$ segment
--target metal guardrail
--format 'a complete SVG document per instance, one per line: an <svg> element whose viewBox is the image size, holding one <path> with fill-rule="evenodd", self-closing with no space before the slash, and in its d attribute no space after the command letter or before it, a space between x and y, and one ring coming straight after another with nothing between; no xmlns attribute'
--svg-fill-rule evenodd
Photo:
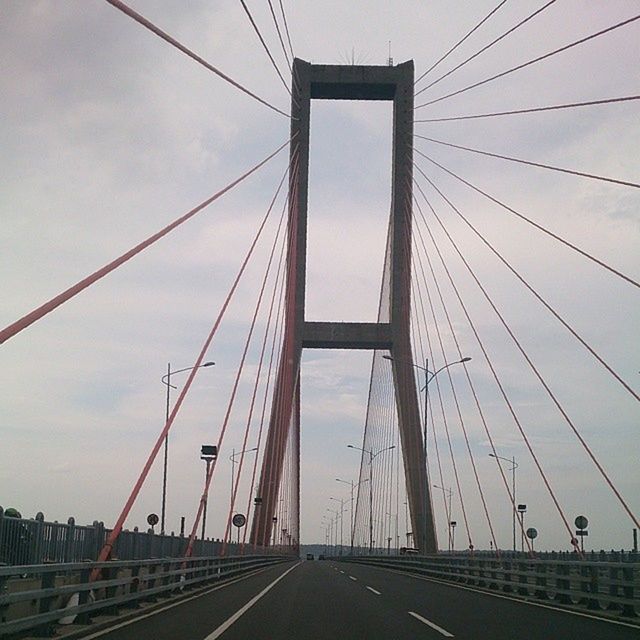
<svg viewBox="0 0 640 640"><path fill-rule="evenodd" d="M74 518L69 518L67 523L46 522L42 513L38 514L35 519L24 519L4 516L0 507L0 564L22 565L37 564L52 562L78 562L96 559L110 532L103 523L95 521L92 525L76 525ZM151 531L139 531L136 526L133 531L123 530L116 541L112 551L112 557L122 560L135 560L147 558L181 557L184 553L187 545L187 538L183 536L155 534ZM192 556L219 556L223 547L221 540L195 539ZM235 543L227 544L227 554L235 554L238 549Z"/></svg>
<svg viewBox="0 0 640 640"><path fill-rule="evenodd" d="M513 596L544 602L553 601L562 606L604 613L614 617L635 618L640 614L640 562L579 561L575 560L504 559L451 556L364 556L356 557L342 556L334 560L385 567L451 582L460 583L488 591L507 593Z"/></svg>
<svg viewBox="0 0 640 640"><path fill-rule="evenodd" d="M62 618L77 624L89 624L92 614L116 614L120 608L137 606L140 601L181 592L185 590L286 561L291 557L265 556L203 557L186 560L174 558L131 561L89 562L0 567L0 636L28 631L33 635L45 637L53 635L56 626ZM101 570L100 578L90 583L90 575L96 568Z"/></svg>

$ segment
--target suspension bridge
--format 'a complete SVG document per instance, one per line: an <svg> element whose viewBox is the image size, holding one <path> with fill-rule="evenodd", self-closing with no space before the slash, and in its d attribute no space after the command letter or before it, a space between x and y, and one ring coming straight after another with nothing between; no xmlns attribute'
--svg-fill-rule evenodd
<svg viewBox="0 0 640 640"><path fill-rule="evenodd" d="M328 64L304 60L282 0L255 9L241 0L240 12L286 98L247 86L171 31L169 25L120 0L105 0L105 17L169 56L176 56L272 119L267 138L280 133L279 143L241 167L234 161L214 193L37 305L4 306L0 343L12 370L52 325L58 340L71 342L84 305L95 290L107 290L125 272L219 207L251 189L251 210L264 209L234 237L230 217L220 233L226 261L213 317L188 327L189 366L167 368L163 377L164 419L159 429L145 398L121 418L150 424L141 434L107 427L101 444L117 453L109 462L130 484L124 492L83 481L82 493L92 506L93 525L51 522L41 512L34 518L12 507L16 499L31 504L29 481L12 472L0 519L0 631L44 636L60 630L74 637L304 638L531 637L633 638L637 633L640 562L638 558L637 385L638 183L627 149L637 137L637 32L640 16L629 6L584 15L584 28L547 33L547 47L506 60L499 48L556 18L556 0L516 11L502 2L458 23L443 51L422 70L413 59L381 64ZM347 130L316 132L315 109L342 104L355 109L382 104L388 144L389 201L363 201L375 210L348 222L349 207L328 220L325 247L340 246L346 254L335 268L330 254L314 262L314 213L339 201L319 197L313 179L346 171L341 144ZM339 424L341 407L355 397L339 389L350 377L335 372L319 416L307 416L305 370L319 366L305 354L322 350L366 356L367 378L359 395L357 431ZM377 307L367 322L346 320L338 302L358 295L359 277L342 273L361 248L367 256L368 282L376 280ZM180 435L196 417L209 425L189 437L201 437L204 469L179 482L169 462L185 454ZM537 80L542 102L524 88L506 101L501 83L555 64L576 82L568 89ZM324 457L307 457L304 435L317 426L328 434L320 439ZM354 191L373 158L363 157L341 188ZM81 451L103 478L110 471L99 452ZM2 449L22 451L23 439L9 430ZM52 404L47 413L62 423L73 421L67 411ZM624 53L604 45L618 38L635 44ZM313 145L326 145L330 167L320 164ZM578 56L599 46L589 72ZM27 412L8 401L9 413L30 422ZM80 387L87 363L65 383ZM483 57L492 61L487 71L472 71ZM575 161L578 145L594 163ZM568 153L543 153L556 141ZM106 316L120 313L115 293ZM317 304L319 283L327 288L324 304ZM170 334L171 313L157 323ZM216 381L216 408L206 379ZM56 482L50 472L35 483ZM610 78L593 79L613 67Z"/></svg>

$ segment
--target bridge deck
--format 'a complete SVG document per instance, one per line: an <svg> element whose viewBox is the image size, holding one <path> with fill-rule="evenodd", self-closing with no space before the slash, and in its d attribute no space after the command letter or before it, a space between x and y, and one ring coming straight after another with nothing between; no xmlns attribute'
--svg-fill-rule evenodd
<svg viewBox="0 0 640 640"><path fill-rule="evenodd" d="M453 585L447 585L378 568L344 563L311 561L270 568L214 588L178 603L169 604L115 629L91 632L85 637L112 640L164 639L223 640L343 639L392 640L453 637L497 640L567 638L622 640L638 637L638 627L596 619L588 616L480 593Z"/></svg>

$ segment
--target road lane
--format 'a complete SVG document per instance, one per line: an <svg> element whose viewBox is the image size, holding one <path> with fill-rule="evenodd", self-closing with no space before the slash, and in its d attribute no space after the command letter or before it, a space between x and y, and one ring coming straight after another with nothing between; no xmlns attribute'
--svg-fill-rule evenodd
<svg viewBox="0 0 640 640"><path fill-rule="evenodd" d="M350 579L349 574L356 576L349 566L349 572L335 571L331 562L304 562L277 585L258 603L221 636L221 640L322 640L326 639L363 640L442 640L443 635L409 615L406 607L390 607L384 599L367 590L365 584Z"/></svg>
<svg viewBox="0 0 640 640"><path fill-rule="evenodd" d="M576 638L583 640L627 640L640 638L640 630L586 617L434 582L381 568L327 561L309 561L276 566L183 603L111 632L100 634L100 640L176 639L189 640L319 640L340 638L346 640L440 640L451 637L478 640L546 640Z"/></svg>
<svg viewBox="0 0 640 640"><path fill-rule="evenodd" d="M151 612L143 612L141 617L124 623L114 623L113 627L97 632L88 632L87 640L202 640L272 582L297 563L288 562L261 570L247 577L243 577L213 586L211 590L203 592L181 602L167 603L167 606Z"/></svg>
<svg viewBox="0 0 640 640"><path fill-rule="evenodd" d="M339 566L346 566L349 574L357 577L359 581L381 592L380 598L392 607L414 612L451 633L457 638L466 638L500 640L511 640L518 638L529 640L541 640L577 638L581 640L614 640L639 639L640 628L627 626L577 613L552 608L553 604L543 607L513 599L487 594L450 584L444 584L423 578L372 566L339 563Z"/></svg>

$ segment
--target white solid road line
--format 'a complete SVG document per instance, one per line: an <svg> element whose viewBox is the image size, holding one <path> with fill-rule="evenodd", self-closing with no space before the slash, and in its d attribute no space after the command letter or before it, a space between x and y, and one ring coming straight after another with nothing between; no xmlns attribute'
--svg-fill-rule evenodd
<svg viewBox="0 0 640 640"><path fill-rule="evenodd" d="M210 634L206 636L204 640L214 640L219 637L231 626L247 611L257 602L281 580L294 569L302 563L298 562L277 578L230 617L215 630Z"/></svg>
<svg viewBox="0 0 640 640"><path fill-rule="evenodd" d="M354 581L357 581L357 578L353 576L349 576L350 579Z"/></svg>
<svg viewBox="0 0 640 640"><path fill-rule="evenodd" d="M367 589L373 593L377 595L381 595L381 592L380 592L373 588L369 586L366 586Z"/></svg>
<svg viewBox="0 0 640 640"><path fill-rule="evenodd" d="M446 637L455 637L451 633L440 627L434 623L414 612L408 611L409 614L423 623L437 631Z"/></svg>

